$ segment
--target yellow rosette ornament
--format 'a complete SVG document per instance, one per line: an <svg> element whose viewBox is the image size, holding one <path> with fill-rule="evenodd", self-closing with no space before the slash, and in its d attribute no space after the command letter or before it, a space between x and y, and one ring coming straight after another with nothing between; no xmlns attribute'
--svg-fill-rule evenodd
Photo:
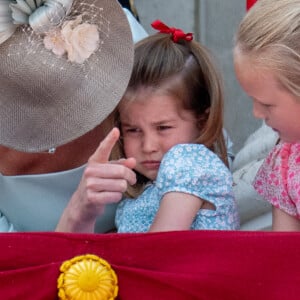
<svg viewBox="0 0 300 300"><path fill-rule="evenodd" d="M60 268L61 273L58 279L57 285L58 289L58 297L62 300L112 300L116 298L118 293L118 282L116 274L108 262L95 255L89 254L78 256L64 262L63 263Z"/></svg>

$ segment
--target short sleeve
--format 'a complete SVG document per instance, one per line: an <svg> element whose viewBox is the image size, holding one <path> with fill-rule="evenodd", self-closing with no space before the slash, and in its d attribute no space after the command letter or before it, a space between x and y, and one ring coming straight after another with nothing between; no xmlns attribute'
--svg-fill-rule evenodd
<svg viewBox="0 0 300 300"><path fill-rule="evenodd" d="M156 184L162 195L169 192L179 192L188 193L197 196L202 199L209 201L215 204L218 199L224 199L232 194L232 174L218 156L204 146L199 144L181 144L173 147L166 153L161 163L159 172L157 177Z"/></svg>
<svg viewBox="0 0 300 300"><path fill-rule="evenodd" d="M290 195L295 206L295 215L299 220L300 218L300 172L299 172L294 175L290 182L290 191L291 189Z"/></svg>
<svg viewBox="0 0 300 300"><path fill-rule="evenodd" d="M257 192L267 201L276 207L295 217L300 218L300 144L281 143L281 144L276 145L264 161L255 178L253 185Z"/></svg>

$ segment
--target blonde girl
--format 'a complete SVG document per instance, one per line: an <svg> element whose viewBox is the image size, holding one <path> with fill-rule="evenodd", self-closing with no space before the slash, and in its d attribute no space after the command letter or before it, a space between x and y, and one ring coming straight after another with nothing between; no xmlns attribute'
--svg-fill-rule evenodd
<svg viewBox="0 0 300 300"><path fill-rule="evenodd" d="M279 134L280 140L265 160L254 181L254 187L261 196L273 205L273 219L272 224L273 230L283 230L296 231L300 230L300 0L259 0L249 11L241 23L236 34L234 53L234 61L237 78L245 92L253 99L253 113L255 117L263 119L267 125Z"/></svg>

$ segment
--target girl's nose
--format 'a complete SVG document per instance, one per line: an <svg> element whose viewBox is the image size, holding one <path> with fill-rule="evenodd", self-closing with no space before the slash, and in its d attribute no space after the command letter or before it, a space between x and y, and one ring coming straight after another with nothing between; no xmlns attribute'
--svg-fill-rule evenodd
<svg viewBox="0 0 300 300"><path fill-rule="evenodd" d="M142 148L144 152L148 152L147 153L156 151L157 149L158 142L156 137L152 134L144 134L142 142Z"/></svg>

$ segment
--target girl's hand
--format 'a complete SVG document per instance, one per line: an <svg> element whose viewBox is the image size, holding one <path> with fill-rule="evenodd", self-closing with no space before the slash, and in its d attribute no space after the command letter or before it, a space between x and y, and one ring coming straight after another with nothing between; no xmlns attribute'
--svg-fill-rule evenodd
<svg viewBox="0 0 300 300"><path fill-rule="evenodd" d="M106 204L119 202L122 198L123 193L127 190L128 184L133 185L136 181L136 175L132 169L135 167L136 161L132 158L115 161L109 161L110 154L115 144L119 139L120 133L118 129L114 128L100 144L96 151L89 159L78 188L73 195L62 216L57 226L56 231L75 232L94 232L94 228L97 217L103 213Z"/></svg>

